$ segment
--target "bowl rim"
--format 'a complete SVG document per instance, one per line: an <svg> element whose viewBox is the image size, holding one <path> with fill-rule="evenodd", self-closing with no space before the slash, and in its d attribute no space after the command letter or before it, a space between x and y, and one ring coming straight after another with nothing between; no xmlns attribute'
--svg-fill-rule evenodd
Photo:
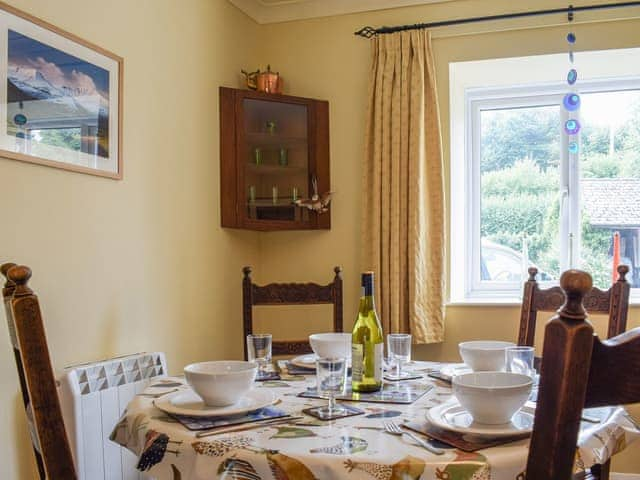
<svg viewBox="0 0 640 480"><path fill-rule="evenodd" d="M323 333L315 333L309 335L309 339L318 340L326 340L330 338L330 336L334 336L333 341L343 338L345 339L352 336L352 333L342 332L325 332Z"/></svg>
<svg viewBox="0 0 640 480"><path fill-rule="evenodd" d="M481 371L477 372L471 372L457 375L452 378L452 386L456 386L469 389L485 391L494 390L505 390L525 387L533 385L533 378L527 375L513 372L493 371ZM518 384L501 386L491 386L471 385L458 382L460 378L472 376L485 376L489 374L502 376L521 377L523 382Z"/></svg>
<svg viewBox="0 0 640 480"><path fill-rule="evenodd" d="M257 370L258 366L252 362L241 360L212 360L214 361L195 362L187 365L183 368L183 372L186 374L217 375L215 376L224 375L233 375L235 374L246 373L253 370ZM207 364L214 364L221 365L225 364L242 366L247 367L235 370L231 370L216 372L196 371L192 368Z"/></svg>
<svg viewBox="0 0 640 480"><path fill-rule="evenodd" d="M460 349L477 350L493 351L498 350L504 350L504 349L517 346L517 344L513 342L506 341L492 340L473 340L469 341L461 342L458 345ZM494 344L493 346L485 345L480 347L480 344Z"/></svg>

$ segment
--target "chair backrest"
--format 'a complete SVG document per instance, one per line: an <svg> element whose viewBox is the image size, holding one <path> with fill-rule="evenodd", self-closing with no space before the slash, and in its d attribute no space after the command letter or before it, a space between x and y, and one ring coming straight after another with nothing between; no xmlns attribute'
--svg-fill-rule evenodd
<svg viewBox="0 0 640 480"><path fill-rule="evenodd" d="M56 383L50 359L38 298L27 285L32 273L28 267L11 264L3 264L0 270L6 278L3 294L11 341L14 352L23 399L30 425L37 465L41 479L60 480L73 480L77 478L72 455L64 426L60 404L56 389Z"/></svg>
<svg viewBox="0 0 640 480"><path fill-rule="evenodd" d="M332 282L326 285L319 285L315 283L273 283L262 286L254 284L251 278L252 267L247 266L242 269L244 274L243 283L243 319L244 335L243 339L245 355L247 359L247 348L245 339L247 335L253 333L253 306L260 305L298 305L333 304L333 332L343 332L343 300L341 268L337 265L334 269L334 278ZM302 354L312 352L308 340L280 341L273 340L272 351L274 355L283 355Z"/></svg>
<svg viewBox="0 0 640 480"><path fill-rule="evenodd" d="M625 277L629 270L628 265L619 265L617 269L618 279L608 290L604 291L594 287L585 295L583 304L589 314L603 314L608 315L608 324L607 337L612 337L625 331L626 327L629 301L630 286ZM523 298L518 338L518 345L534 346L537 313L541 311L546 312L556 312L562 305L564 301L564 294L561 288L557 286L547 289L540 289L538 283L535 278L538 272L537 268L529 267L529 280L524 285Z"/></svg>
<svg viewBox="0 0 640 480"><path fill-rule="evenodd" d="M588 273L571 269L561 276L560 285L566 296L566 300L557 314L548 323L545 330L539 392L527 466L527 480L567 480L571 478L574 462L582 408L633 403L640 401L640 327L601 342L587 318L583 300L592 288L592 279Z"/></svg>

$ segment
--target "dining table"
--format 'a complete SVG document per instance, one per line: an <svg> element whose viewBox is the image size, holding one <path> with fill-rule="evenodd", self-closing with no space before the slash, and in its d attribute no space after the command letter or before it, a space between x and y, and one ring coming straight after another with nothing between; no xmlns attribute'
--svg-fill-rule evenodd
<svg viewBox="0 0 640 480"><path fill-rule="evenodd" d="M111 440L130 450L137 458L137 468L147 478L162 480L208 480L212 479L289 480L334 479L357 480L433 479L440 480L524 480L529 438L523 438L494 446L468 451L420 436L445 452L440 454L431 453L406 435L392 435L384 427L385 422L421 424L429 410L454 401L450 383L428 376L449 365L437 362L413 361L405 365L405 370L417 377L411 381L389 382L387 388L399 390L419 386L427 392L409 404L390 403L344 402L361 410L362 414L328 421L309 416L304 410L326 404L326 400L300 395L315 389L316 379L314 373L294 375L287 371L287 361L280 361L280 378L256 383L254 389L270 389L277 407L292 416L290 422L273 424L248 424L245 430L223 433L220 429L201 432L191 430L156 406L164 396L190 389L183 377L167 377L154 381L131 401L111 434ZM622 406L590 410L583 422L576 452L575 472L598 463L602 463L640 437L638 425Z"/></svg>

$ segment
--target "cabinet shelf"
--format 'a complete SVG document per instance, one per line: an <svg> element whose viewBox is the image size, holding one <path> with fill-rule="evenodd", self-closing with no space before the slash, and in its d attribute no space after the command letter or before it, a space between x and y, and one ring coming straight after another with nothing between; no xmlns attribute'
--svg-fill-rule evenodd
<svg viewBox="0 0 640 480"><path fill-rule="evenodd" d="M267 174L288 175L304 173L307 169L304 167L292 166L270 165L262 164L258 165L251 163L246 164L247 170L252 173L261 174Z"/></svg>
<svg viewBox="0 0 640 480"><path fill-rule="evenodd" d="M297 206L289 199L282 199L277 202L279 203L273 203L272 200L263 200L257 199L254 203L248 202L245 204L250 207L269 208L280 208L287 207L296 208Z"/></svg>
<svg viewBox="0 0 640 480"><path fill-rule="evenodd" d="M247 133L245 138L247 143L256 147L301 148L306 148L308 143L307 138L305 137L298 137L282 136L277 134L259 133Z"/></svg>

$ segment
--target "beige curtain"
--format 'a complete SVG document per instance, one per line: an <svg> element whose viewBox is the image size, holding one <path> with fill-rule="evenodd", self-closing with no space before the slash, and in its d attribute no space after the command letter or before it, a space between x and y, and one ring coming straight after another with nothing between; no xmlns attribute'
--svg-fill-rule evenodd
<svg viewBox="0 0 640 480"><path fill-rule="evenodd" d="M430 32L423 30L380 35L373 39L373 56L365 152L363 241L366 266L376 272L378 289L377 306L384 332L407 332L413 335L415 344L443 341L444 233L444 189L441 135Z"/></svg>

